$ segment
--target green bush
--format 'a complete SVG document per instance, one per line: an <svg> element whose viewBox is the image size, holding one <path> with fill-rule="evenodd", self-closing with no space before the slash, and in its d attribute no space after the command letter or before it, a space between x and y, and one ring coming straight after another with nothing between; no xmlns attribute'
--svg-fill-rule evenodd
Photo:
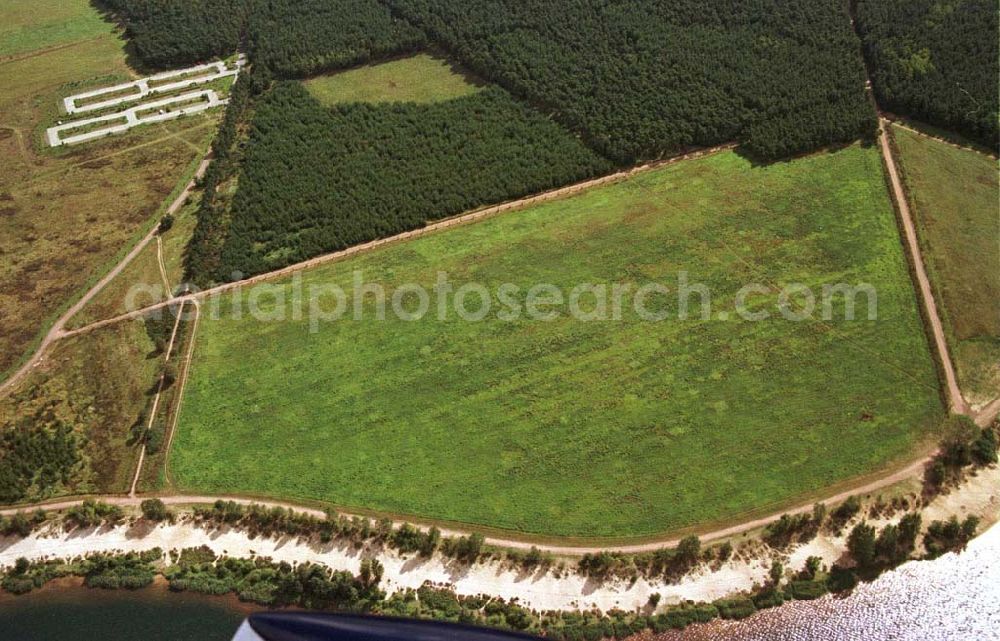
<svg viewBox="0 0 1000 641"><path fill-rule="evenodd" d="M735 598L722 599L714 601L713 604L717 609L721 618L735 620L747 618L756 612L756 607L752 599L745 597L733 597Z"/></svg>
<svg viewBox="0 0 1000 641"><path fill-rule="evenodd" d="M826 580L813 579L813 580L802 579L800 580L791 580L785 587L786 594L793 599L798 600L813 600L828 593L828 586Z"/></svg>

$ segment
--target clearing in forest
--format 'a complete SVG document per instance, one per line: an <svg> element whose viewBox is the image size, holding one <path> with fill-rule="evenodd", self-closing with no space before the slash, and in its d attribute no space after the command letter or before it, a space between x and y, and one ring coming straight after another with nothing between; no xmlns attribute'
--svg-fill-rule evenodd
<svg viewBox="0 0 1000 641"><path fill-rule="evenodd" d="M477 91L477 85L469 82L467 75L445 60L428 54L421 54L411 57L313 78L303 83L322 104L330 106L350 102L408 102L425 103L438 102L468 95Z"/></svg>

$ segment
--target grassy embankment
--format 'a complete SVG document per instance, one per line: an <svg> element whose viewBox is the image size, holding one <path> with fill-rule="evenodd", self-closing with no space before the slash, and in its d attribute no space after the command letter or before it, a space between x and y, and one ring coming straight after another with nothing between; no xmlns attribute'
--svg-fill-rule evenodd
<svg viewBox="0 0 1000 641"><path fill-rule="evenodd" d="M57 121L60 100L67 94L135 77L126 64L123 41L89 4L81 0L57 3L39 3L17 0L5 3L0 24L18 26L0 33L0 51L16 48L23 54L0 62L0 82L5 86L0 101L0 210L0 378L11 372L60 312L115 261L145 231L186 166L206 149L219 115L210 114L147 127L77 147L51 150L43 143L44 129ZM97 20L103 26L96 37L66 42L61 34L75 32L68 25L65 30L47 28L55 14L85 25Z"/></svg>
<svg viewBox="0 0 1000 641"><path fill-rule="evenodd" d="M878 321L866 321L862 296L858 320L823 322L716 320L642 322L627 312L620 322L498 320L493 313L483 322L437 321L433 311L422 321L373 321L374 297L366 297L366 321L325 324L313 335L307 321L268 322L234 318L223 304L222 321L203 320L171 463L172 475L182 489L210 493L244 493L324 502L531 533L585 537L636 537L740 518L825 492L830 485L878 470L926 446L943 414L935 376L876 151L857 147L759 168L731 152L671 166L610 187L408 242L308 272L304 284L337 283L350 290L353 270L362 270L367 282L433 284L441 270L455 283L516 284L523 289L545 282L569 289L581 283L665 283L676 293L678 271L711 288L714 312L734 313L734 294L747 283L872 284L878 291ZM774 292L751 298L754 309L776 310Z"/></svg>
<svg viewBox="0 0 1000 641"><path fill-rule="evenodd" d="M989 156L948 145L894 125L893 131L918 229L918 234L950 344L960 384L969 401L975 404L985 403L1000 395L1000 240L1000 214L997 161Z"/></svg>

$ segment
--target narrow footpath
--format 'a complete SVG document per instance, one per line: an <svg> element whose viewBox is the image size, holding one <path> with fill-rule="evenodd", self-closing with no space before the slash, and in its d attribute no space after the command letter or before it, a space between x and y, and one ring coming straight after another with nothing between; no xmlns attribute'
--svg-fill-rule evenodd
<svg viewBox="0 0 1000 641"><path fill-rule="evenodd" d="M42 362L49 347L58 340L79 333L78 331L67 331L65 327L69 320L78 313L110 282L122 272L145 248L157 235L158 228L154 226L132 249L129 253L75 303L57 319L49 331L42 339L32 356L4 382L0 383L0 398L6 396L22 378L26 376ZM198 167L193 178L166 210L165 214L174 215L182 207L191 193L195 189L196 181L203 176L211 160L207 156Z"/></svg>

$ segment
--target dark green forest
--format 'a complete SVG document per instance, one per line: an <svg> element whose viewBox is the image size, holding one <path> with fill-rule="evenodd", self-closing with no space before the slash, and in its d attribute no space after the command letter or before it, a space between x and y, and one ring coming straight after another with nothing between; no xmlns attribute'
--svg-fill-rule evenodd
<svg viewBox="0 0 1000 641"><path fill-rule="evenodd" d="M685 149L736 141L756 159L771 160L876 135L877 114L865 91L862 47L851 23L850 4L836 0L564 0L528 3L508 0L94 0L123 20L135 54L150 66L177 66L244 49L251 58L253 80L241 78L217 139L196 229L186 260L188 276L199 283L231 279L233 271L251 274L398 232L474 207L564 184L611 168L584 145L618 165L673 155ZM953 3L857 0L856 10L877 97L885 107L997 145L997 10L983 0L957 0ZM299 86L279 81L384 58L433 45L499 88L439 105L349 105L330 110L319 105ZM235 196L216 187L240 176Z"/></svg>
<svg viewBox="0 0 1000 641"><path fill-rule="evenodd" d="M214 278L227 281L235 270L248 275L276 269L317 255L422 226L428 221L577 181L610 170L612 166L556 124L518 102L498 88L489 88L470 96L436 104L349 104L330 109L319 104L299 83L283 80L257 102L235 197L232 202L229 229Z"/></svg>
<svg viewBox="0 0 1000 641"><path fill-rule="evenodd" d="M81 459L77 440L70 428L56 418L49 408L44 408L35 415L16 424L6 424L0 430L0 503L8 504L20 501L32 495L44 496L50 490L58 485L70 483L73 473Z"/></svg>
<svg viewBox="0 0 1000 641"><path fill-rule="evenodd" d="M176 67L234 53L243 45L255 64L267 66L279 75L296 77L362 63L374 58L414 50L424 45L423 33L407 23L391 16L387 8L375 0L193 0L185 2L174 0L98 0L97 5L114 12L123 23L135 52L145 65L155 68Z"/></svg>
<svg viewBox="0 0 1000 641"><path fill-rule="evenodd" d="M249 53L254 62L266 64L276 75L284 77L301 77L327 70L347 67L390 55L420 49L425 43L423 33L406 22L392 17L386 7L373 0L250 0Z"/></svg>
<svg viewBox="0 0 1000 641"><path fill-rule="evenodd" d="M124 25L132 48L143 64L153 68L163 69L200 62L234 53L241 44L246 16L246 0L197 0L189 2L179 2L175 0L95 0L94 4L100 8L113 11Z"/></svg>
<svg viewBox="0 0 1000 641"><path fill-rule="evenodd" d="M877 124L874 110L865 96L863 64L846 3L835 0L674 0L670 2L587 0L524 3L520 0L386 0L399 14L425 29L429 36L475 72L555 115L560 122L583 134L593 147L621 164L674 153L683 148L740 140L751 152L769 159L874 135Z"/></svg>
<svg viewBox="0 0 1000 641"><path fill-rule="evenodd" d="M994 0L858 0L856 10L859 32L862 36L877 100L883 109L953 130L996 149L1000 146L998 127L998 79L1000 72L998 41L998 6Z"/></svg>

